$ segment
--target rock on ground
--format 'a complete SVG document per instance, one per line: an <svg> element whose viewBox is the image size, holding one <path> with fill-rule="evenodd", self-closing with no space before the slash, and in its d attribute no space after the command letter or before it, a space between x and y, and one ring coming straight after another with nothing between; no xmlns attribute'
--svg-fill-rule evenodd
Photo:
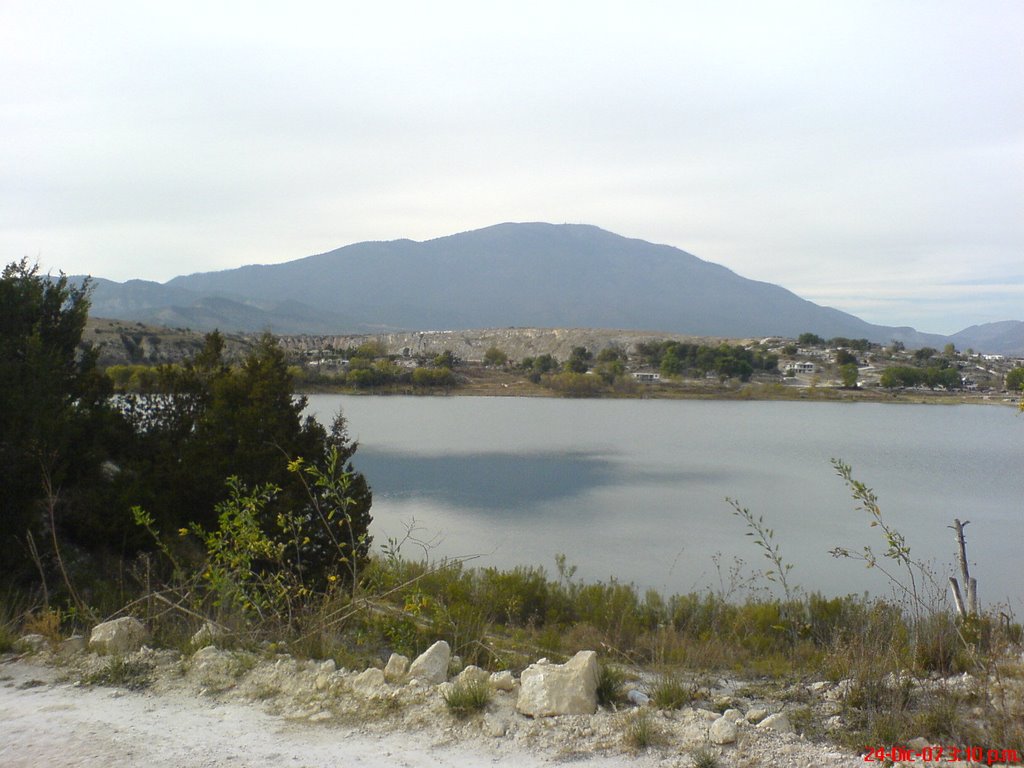
<svg viewBox="0 0 1024 768"><path fill-rule="evenodd" d="M410 661L406 656L396 653L392 653L385 667L384 672L385 678L389 683L396 684L404 680L409 670L410 665Z"/></svg>
<svg viewBox="0 0 1024 768"><path fill-rule="evenodd" d="M412 662L408 674L410 678L414 678L429 684L439 684L447 680L448 667L451 656L450 647L446 641L441 640L435 643Z"/></svg>
<svg viewBox="0 0 1024 768"><path fill-rule="evenodd" d="M89 643L89 650L101 654L124 654L138 651L148 638L148 632L140 621L132 617L124 617L99 624L92 631Z"/></svg>
<svg viewBox="0 0 1024 768"><path fill-rule="evenodd" d="M593 714L597 709L597 695L598 669L595 651L580 651L564 665L537 662L524 670L521 676L521 687L516 708L520 713L533 717Z"/></svg>

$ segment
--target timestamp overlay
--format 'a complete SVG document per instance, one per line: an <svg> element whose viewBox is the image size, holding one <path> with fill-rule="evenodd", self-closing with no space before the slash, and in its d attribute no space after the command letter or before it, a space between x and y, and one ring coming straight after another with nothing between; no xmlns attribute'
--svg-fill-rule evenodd
<svg viewBox="0 0 1024 768"><path fill-rule="evenodd" d="M868 747L864 755L864 762L896 763L905 762L939 763L948 762L970 762L988 765L1007 765L1020 764L1024 756L1015 749L999 749L976 746L959 746L935 745L916 749L901 746L879 747Z"/></svg>

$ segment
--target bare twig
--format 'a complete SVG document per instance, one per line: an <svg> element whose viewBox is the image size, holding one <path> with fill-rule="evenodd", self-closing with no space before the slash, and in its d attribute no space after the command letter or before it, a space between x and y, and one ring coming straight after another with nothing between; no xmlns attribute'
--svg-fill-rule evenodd
<svg viewBox="0 0 1024 768"><path fill-rule="evenodd" d="M67 571L61 551L57 533L56 518L56 510L59 491L53 487L50 471L45 462L41 461L41 473L46 505L55 557L65 585L78 613L94 621L96 617L94 613L84 602L79 595L72 582Z"/></svg>

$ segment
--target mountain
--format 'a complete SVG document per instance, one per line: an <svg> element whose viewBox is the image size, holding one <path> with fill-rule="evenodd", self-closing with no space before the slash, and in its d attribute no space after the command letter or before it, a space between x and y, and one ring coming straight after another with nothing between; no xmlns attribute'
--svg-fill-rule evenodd
<svg viewBox="0 0 1024 768"><path fill-rule="evenodd" d="M508 223L427 241L364 242L282 264L254 266L178 277L165 284L133 281L123 284L98 281L93 300L93 315L203 329L270 330L281 333L378 332L396 330L497 328L513 326L618 328L732 337L795 336L808 331L826 337L866 338L884 343L896 338L909 346L943 346L947 337L901 328L873 325L847 313L814 304L777 285L746 279L727 269L673 247L627 238L588 225Z"/></svg>
<svg viewBox="0 0 1024 768"><path fill-rule="evenodd" d="M954 343L959 350L972 349L981 352L990 352L1015 357L1024 357L1024 322L1018 321L1004 321L972 326L957 333L950 337L950 341Z"/></svg>

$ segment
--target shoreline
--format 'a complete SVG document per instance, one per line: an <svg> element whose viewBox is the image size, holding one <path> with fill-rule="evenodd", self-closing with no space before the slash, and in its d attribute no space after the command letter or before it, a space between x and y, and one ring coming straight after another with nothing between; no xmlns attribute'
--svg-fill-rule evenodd
<svg viewBox="0 0 1024 768"><path fill-rule="evenodd" d="M584 395L567 395L519 377L499 373L467 376L462 383L452 387L417 388L399 385L370 388L304 384L295 388L295 395L401 396L506 397L601 400L606 399L625 400L636 399L809 402L885 403L931 405L991 405L1017 408L1020 400L1007 393L976 393L914 390L890 391L873 388L846 389L827 386L812 387L778 383L753 382L740 385L711 385L697 381L686 381L678 383L638 384L630 391L610 391Z"/></svg>

